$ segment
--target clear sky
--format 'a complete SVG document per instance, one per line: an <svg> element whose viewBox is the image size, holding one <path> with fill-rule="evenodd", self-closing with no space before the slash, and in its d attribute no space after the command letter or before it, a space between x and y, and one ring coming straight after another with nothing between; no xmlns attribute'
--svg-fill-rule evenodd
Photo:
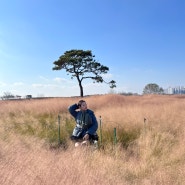
<svg viewBox="0 0 185 185"><path fill-rule="evenodd" d="M91 50L94 55L96 60L109 68L109 73L104 77L106 81L115 80L117 83L117 88L113 91L118 93L125 92L142 93L144 87L149 83L155 83L164 89L170 86L185 86L185 0L28 0L0 0L0 97L6 92L10 92L15 95L19 95L24 96L28 94L35 96L80 96L80 91L76 79L71 80L64 70L58 71L53 71L54 63L66 51L73 49ZM92 81L83 81L84 91L84 95L109 93L110 89L108 85L102 84L93 84Z"/></svg>

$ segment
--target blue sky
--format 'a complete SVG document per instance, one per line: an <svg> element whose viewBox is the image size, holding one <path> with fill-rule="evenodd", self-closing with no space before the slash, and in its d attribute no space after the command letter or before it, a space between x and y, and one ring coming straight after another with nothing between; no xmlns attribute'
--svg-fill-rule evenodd
<svg viewBox="0 0 185 185"><path fill-rule="evenodd" d="M144 87L149 83L157 83L160 87L167 88L170 86L185 86L185 0L76 0L7 0L0 2L0 97L6 92L10 92L15 95L19 95L24 96L28 94L35 96L80 96L80 91L76 79L71 80L64 70L58 71L53 71L53 62L59 58L66 51L73 49L91 50L94 55L96 60L109 68L109 73L104 77L106 81L115 80L117 83L117 87L113 92L131 92L142 93ZM93 84L92 81L83 81L84 91L84 95L110 93L110 88L105 84Z"/></svg>

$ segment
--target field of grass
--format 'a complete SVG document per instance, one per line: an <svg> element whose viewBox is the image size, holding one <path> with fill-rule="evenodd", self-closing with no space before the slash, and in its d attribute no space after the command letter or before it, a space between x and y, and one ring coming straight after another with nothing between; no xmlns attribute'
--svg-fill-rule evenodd
<svg viewBox="0 0 185 185"><path fill-rule="evenodd" d="M87 102L89 108L93 110L99 123L101 115L102 133L101 143L96 151L93 147L87 148L75 148L73 143L68 139L71 133L75 124L67 109L69 105L79 101L81 98L77 97L73 98L60 98L23 100L15 101L0 101L0 184L5 185L41 185L53 185L63 184L70 185L74 184L83 185L111 185L115 184L124 185L129 185L133 184L138 185L164 185L168 184L173 185L183 185L185 181L185 96L150 95L142 96L134 96L112 95L108 95L90 96L82 98ZM60 117L60 139L59 136L59 115ZM116 129L116 141L114 135L114 129ZM100 137L100 128L98 132Z"/></svg>

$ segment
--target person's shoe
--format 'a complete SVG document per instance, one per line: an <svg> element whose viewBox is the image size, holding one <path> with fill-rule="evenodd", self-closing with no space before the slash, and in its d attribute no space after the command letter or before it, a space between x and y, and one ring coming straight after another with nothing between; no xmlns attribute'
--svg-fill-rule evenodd
<svg viewBox="0 0 185 185"><path fill-rule="evenodd" d="M77 141L75 144L75 147L79 147L80 145L79 141L78 143Z"/></svg>
<svg viewBox="0 0 185 185"><path fill-rule="evenodd" d="M90 143L87 141L83 141L81 144L81 146L86 146Z"/></svg>

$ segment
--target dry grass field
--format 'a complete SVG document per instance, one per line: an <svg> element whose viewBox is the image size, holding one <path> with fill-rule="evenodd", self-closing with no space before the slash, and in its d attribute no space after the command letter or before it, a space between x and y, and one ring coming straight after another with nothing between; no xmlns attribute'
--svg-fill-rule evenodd
<svg viewBox="0 0 185 185"><path fill-rule="evenodd" d="M99 118L101 115L102 131L102 143L99 142L99 148L95 150L91 147L77 148L70 142L69 137L75 123L73 119L69 114L67 110L69 105L79 101L81 98L77 97L73 98L61 98L22 100L16 101L0 101L0 185L57 185L61 184L71 185L75 184L82 185L132 185L181 185L185 184L185 96L150 95L144 96L134 96L110 95L89 96L84 98L87 102L89 108L93 110L99 123ZM58 115L60 115L60 146L58 135ZM114 142L114 128L116 128L116 134L117 143ZM98 132L100 135L100 128Z"/></svg>

